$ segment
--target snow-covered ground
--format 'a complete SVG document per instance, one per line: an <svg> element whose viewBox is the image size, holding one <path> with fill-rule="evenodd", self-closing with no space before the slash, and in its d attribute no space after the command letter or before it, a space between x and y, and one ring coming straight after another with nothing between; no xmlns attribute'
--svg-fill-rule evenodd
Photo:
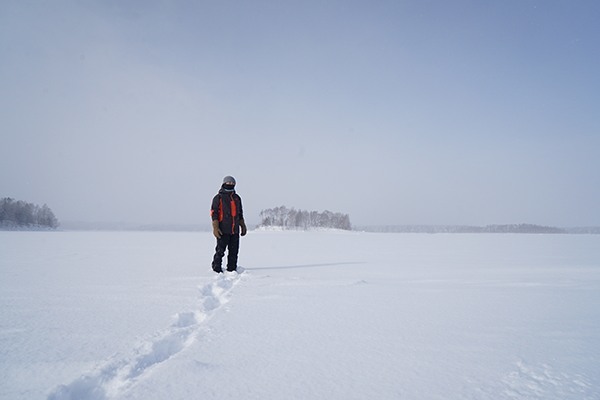
<svg viewBox="0 0 600 400"><path fill-rule="evenodd" d="M428 234L383 234L348 232L261 232L251 232L241 240L240 264L246 271L217 276L209 268L215 242L210 233L124 232L0 232L0 399L171 399L545 399L600 399L600 235Z"/></svg>

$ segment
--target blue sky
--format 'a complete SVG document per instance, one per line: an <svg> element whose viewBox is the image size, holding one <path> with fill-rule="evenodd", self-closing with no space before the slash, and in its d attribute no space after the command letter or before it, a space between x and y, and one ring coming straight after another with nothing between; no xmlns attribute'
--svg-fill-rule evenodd
<svg viewBox="0 0 600 400"><path fill-rule="evenodd" d="M349 213L353 224L455 224L532 223L563 226L600 225L600 137L599 94L600 3L593 1L252 1L98 1L5 1L0 4L0 195L49 205L62 221L119 221L149 223L206 223L210 201L225 175L235 175L249 221L257 223L260 210L280 205L311 210L329 210Z"/></svg>

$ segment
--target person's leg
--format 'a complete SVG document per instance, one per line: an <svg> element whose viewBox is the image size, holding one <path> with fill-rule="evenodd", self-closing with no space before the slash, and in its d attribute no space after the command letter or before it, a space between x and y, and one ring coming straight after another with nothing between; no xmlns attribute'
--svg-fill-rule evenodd
<svg viewBox="0 0 600 400"><path fill-rule="evenodd" d="M237 264L239 248L240 236L238 235L230 235L231 237L228 246L228 250L227 271L235 271L237 268Z"/></svg>
<svg viewBox="0 0 600 400"><path fill-rule="evenodd" d="M222 235L221 238L217 239L217 244L216 246L212 264L212 269L216 272L222 272L222 260L225 254L228 242L226 237L231 235Z"/></svg>

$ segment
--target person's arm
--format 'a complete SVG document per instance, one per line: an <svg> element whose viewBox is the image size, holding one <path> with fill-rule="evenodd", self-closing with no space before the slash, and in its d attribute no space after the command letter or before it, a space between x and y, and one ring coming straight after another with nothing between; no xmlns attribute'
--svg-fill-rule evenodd
<svg viewBox="0 0 600 400"><path fill-rule="evenodd" d="M240 196L238 194L239 204L239 211L238 209L240 219L239 222L239 223L241 230L241 236L245 236L247 232L247 228L244 220L243 213L242 201Z"/></svg>
<svg viewBox="0 0 600 400"><path fill-rule="evenodd" d="M222 236L222 232L219 227L219 223L220 201L220 196L216 195L213 199L211 206L211 217L212 221L213 235L218 239Z"/></svg>

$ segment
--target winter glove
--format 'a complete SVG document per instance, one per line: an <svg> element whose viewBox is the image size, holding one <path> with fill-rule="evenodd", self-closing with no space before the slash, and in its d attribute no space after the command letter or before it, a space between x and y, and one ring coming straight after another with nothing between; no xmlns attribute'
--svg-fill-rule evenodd
<svg viewBox="0 0 600 400"><path fill-rule="evenodd" d="M243 219L242 218L239 222L241 229L241 236L245 236L247 232L247 228Z"/></svg>
<svg viewBox="0 0 600 400"><path fill-rule="evenodd" d="M214 236L218 239L220 239L222 235L222 231L219 228L219 221L217 220L213 220L212 223L213 228L213 232Z"/></svg>

